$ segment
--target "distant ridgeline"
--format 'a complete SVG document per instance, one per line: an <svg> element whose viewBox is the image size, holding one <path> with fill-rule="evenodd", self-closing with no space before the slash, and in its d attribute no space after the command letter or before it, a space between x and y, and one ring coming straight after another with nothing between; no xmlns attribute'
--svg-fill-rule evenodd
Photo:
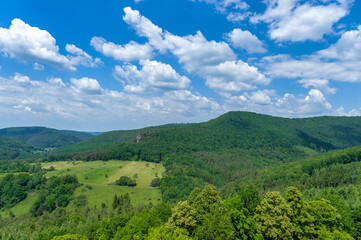
<svg viewBox="0 0 361 240"><path fill-rule="evenodd" d="M41 127L16 127L12 128L8 128L0 129L1 142L0 149L0 159L12 159L17 157L26 156L31 156L30 153L38 154L40 153L36 151L40 151L45 149L49 150L62 147L76 143L87 139L92 137L92 134L80 132L64 130L58 130L49 128Z"/></svg>
<svg viewBox="0 0 361 240"><path fill-rule="evenodd" d="M209 183L213 184L219 188L223 195L233 194L237 189L237 184L230 184L238 179L254 179L262 169L311 157L333 150L361 145L361 117L319 117L299 119L288 119L247 112L230 112L210 121L198 124L170 125L134 130L108 132L73 145L57 150L56 154L49 154L44 160L50 161L65 160L81 160L85 161L118 159L123 160L141 160L153 162L162 162L166 168L167 177L162 179L160 186L163 191L163 196L166 201L173 201L185 198L194 187L201 187Z"/></svg>

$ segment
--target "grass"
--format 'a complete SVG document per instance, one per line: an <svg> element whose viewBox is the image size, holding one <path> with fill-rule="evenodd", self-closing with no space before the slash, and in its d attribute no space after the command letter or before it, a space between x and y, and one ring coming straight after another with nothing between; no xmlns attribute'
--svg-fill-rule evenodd
<svg viewBox="0 0 361 240"><path fill-rule="evenodd" d="M24 214L29 214L31 208L37 199L38 198L38 194L34 193L30 193L32 194L28 194L27 198L22 201L13 207L9 210L6 210L0 213L0 216L3 217L9 217L9 212L11 211L13 212L15 216L26 215Z"/></svg>
<svg viewBox="0 0 361 240"><path fill-rule="evenodd" d="M87 198L89 206L98 206L102 203L112 204L113 198L115 194L120 195L127 193L130 195L132 203L136 206L149 203L158 204L161 200L161 193L159 189L150 187L151 181L157 176L161 177L163 172L165 171L164 167L160 164L137 161L94 161L90 162L50 162L42 163L42 168L48 168L52 165L56 170L45 173L47 177L63 175L67 174L76 175L79 181L83 186L77 189L74 195L76 197L82 194L88 197ZM135 179L137 183L137 187L124 187L113 185L112 184L122 176L128 176ZM72 204L70 204L67 209L72 209ZM90 185L92 189L88 189L87 185Z"/></svg>

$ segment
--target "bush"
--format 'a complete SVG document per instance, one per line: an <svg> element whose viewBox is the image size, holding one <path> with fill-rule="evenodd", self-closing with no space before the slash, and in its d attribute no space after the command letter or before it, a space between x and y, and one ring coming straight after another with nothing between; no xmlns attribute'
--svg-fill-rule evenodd
<svg viewBox="0 0 361 240"><path fill-rule="evenodd" d="M134 180L127 176L121 176L115 183L116 185L121 186L128 186L132 187L136 186L136 184L135 180Z"/></svg>
<svg viewBox="0 0 361 240"><path fill-rule="evenodd" d="M155 177L157 178L154 178L151 182L150 186L153 187L158 187L160 182L160 178L159 177Z"/></svg>

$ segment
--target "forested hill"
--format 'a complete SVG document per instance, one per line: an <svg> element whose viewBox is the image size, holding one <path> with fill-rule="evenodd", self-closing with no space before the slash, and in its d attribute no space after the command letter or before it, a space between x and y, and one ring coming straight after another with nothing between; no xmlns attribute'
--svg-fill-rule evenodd
<svg viewBox="0 0 361 240"><path fill-rule="evenodd" d="M153 162L161 162L166 166L167 176L162 181L160 186L165 200L172 200L184 199L194 187L203 186L209 183L216 185L226 194L234 192L234 189L228 189L229 183L267 167L303 159L317 155L332 150L361 145L361 117L321 117L298 119L288 119L247 112L230 112L205 123L149 128L129 132L123 131L105 133L78 144L70 146L72 152L49 156L46 160L86 160L84 161L117 159L126 160L141 160ZM104 138L108 139L96 149L97 142L101 142ZM136 136L140 136L140 142L136 142ZM116 139L111 143L109 139ZM83 151L88 148L93 150ZM117 145L117 141L123 143Z"/></svg>
<svg viewBox="0 0 361 240"><path fill-rule="evenodd" d="M0 136L8 137L14 139L21 141L35 147L42 148L58 148L73 144L93 137L94 136L88 133L74 131L64 130L58 130L50 128L42 127L14 127L12 128L8 128L0 129Z"/></svg>
<svg viewBox="0 0 361 240"><path fill-rule="evenodd" d="M129 141L136 139L137 135L142 133L147 132L163 129L172 128L177 128L186 125L182 124L168 124L164 125L139 129L129 130L123 130L111 131L96 135L96 136L85 140L78 143L67 146L57 150L56 153L64 153L82 151L97 149L106 147L110 147L116 145Z"/></svg>
<svg viewBox="0 0 361 240"><path fill-rule="evenodd" d="M73 145L68 147L64 148L64 152L74 152L115 146L127 142L131 144L135 144L136 136L141 135L142 137L140 146L147 148L151 147L155 150L159 150L163 152L182 152L212 151L220 149L251 149L255 148L268 149L271 147L282 148L286 151L303 155L309 155L312 151L323 152L334 149L340 149L354 146L361 145L361 117L322 117L290 119L247 112L230 112L217 118L204 123L177 125L166 125L135 130L121 131L111 131Z"/></svg>
<svg viewBox="0 0 361 240"><path fill-rule="evenodd" d="M18 141L17 140L1 136L0 137L0 160L5 159L11 159L21 157L27 155L33 151L34 149L33 147L25 143Z"/></svg>

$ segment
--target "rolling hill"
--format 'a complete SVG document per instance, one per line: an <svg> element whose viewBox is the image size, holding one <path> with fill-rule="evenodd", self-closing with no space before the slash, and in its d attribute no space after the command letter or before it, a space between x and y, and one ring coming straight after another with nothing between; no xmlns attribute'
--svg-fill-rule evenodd
<svg viewBox="0 0 361 240"><path fill-rule="evenodd" d="M162 180L163 197L167 200L183 199L195 187L211 183L220 188L226 194L232 194L236 189L228 189L229 183L248 175L255 174L260 169L295 161L321 154L328 151L361 145L361 117L319 117L299 119L291 119L246 112L230 112L205 123L182 125L172 125L165 127L146 128L142 130L109 132L68 147L73 152L51 156L47 160L83 160L87 161L116 159L123 160L140 160L154 162L162 162L166 168L168 176ZM141 140L137 144L136 135L141 135Z"/></svg>
<svg viewBox="0 0 361 240"><path fill-rule="evenodd" d="M34 149L34 147L30 146L30 145L11 138L0 136L0 160L7 159L11 159L24 156L24 157L31 153Z"/></svg>
<svg viewBox="0 0 361 240"><path fill-rule="evenodd" d="M0 129L0 135L5 137L12 138L38 148L58 148L73 144L93 137L94 136L88 133L74 131L64 130L58 130L50 128L42 127L15 127L13 128L8 128Z"/></svg>

